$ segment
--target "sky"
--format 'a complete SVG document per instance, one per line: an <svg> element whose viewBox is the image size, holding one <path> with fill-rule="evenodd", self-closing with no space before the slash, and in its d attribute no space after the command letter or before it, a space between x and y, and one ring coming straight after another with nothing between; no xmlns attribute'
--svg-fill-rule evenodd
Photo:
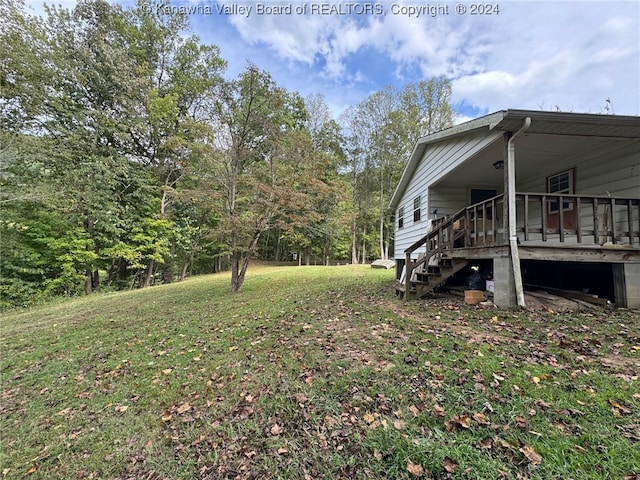
<svg viewBox="0 0 640 480"><path fill-rule="evenodd" d="M194 32L204 43L217 45L228 64L227 77L234 78L250 63L269 72L279 85L302 95L322 94L335 117L388 84L397 87L442 75L452 81L452 102L457 115L457 123L507 108L640 115L640 5L639 1L513 0L477 4L468 1L342 0L266 0L262 1L210 0L172 0L171 7L184 9ZM34 14L40 12L42 1L28 0ZM51 3L72 7L76 2L72 0L59 0ZM110 0L129 7L132 0Z"/></svg>

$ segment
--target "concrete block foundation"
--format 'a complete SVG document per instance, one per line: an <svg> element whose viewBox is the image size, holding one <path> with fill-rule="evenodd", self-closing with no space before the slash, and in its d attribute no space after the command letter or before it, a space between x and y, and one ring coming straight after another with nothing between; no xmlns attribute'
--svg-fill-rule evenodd
<svg viewBox="0 0 640 480"><path fill-rule="evenodd" d="M640 309L640 264L636 263L625 263L623 264L614 264L613 267L614 292L615 296L615 302L617 306L628 308Z"/></svg>
<svg viewBox="0 0 640 480"><path fill-rule="evenodd" d="M511 257L497 257L493 259L493 276L495 284L494 302L498 307L507 308L517 307L517 299L516 295L512 262Z"/></svg>

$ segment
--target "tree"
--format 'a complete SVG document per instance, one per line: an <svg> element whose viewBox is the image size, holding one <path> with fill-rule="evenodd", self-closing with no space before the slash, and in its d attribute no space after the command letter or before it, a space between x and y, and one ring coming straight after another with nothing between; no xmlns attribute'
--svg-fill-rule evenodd
<svg viewBox="0 0 640 480"><path fill-rule="evenodd" d="M226 238L231 262L231 290L236 293L242 287L250 257L255 253L261 235L270 228L275 217L290 213L303 204L303 196L291 188L297 174L295 167L305 155L304 136L302 131L305 114L303 102L297 95L293 95L276 85L269 74L250 65L236 80L228 82L220 90L215 102L211 118L213 130L216 134L215 141L211 145L208 166L210 170L203 175L210 183L211 188L217 191L222 203L220 210L220 238Z"/></svg>
<svg viewBox="0 0 640 480"><path fill-rule="evenodd" d="M348 167L352 176L354 213L352 228L352 261L357 261L359 245L361 258L365 259L367 247L370 252L374 245L368 240L377 237L377 252L383 259L387 257L393 241L393 219L386 208L415 142L419 137L452 125L453 111L450 104L451 90L450 82L443 77L435 77L429 80L407 85L400 91L387 86L346 111L341 120L346 132L346 147L350 160ZM377 232L374 233L373 218L370 206L373 202L377 205Z"/></svg>
<svg viewBox="0 0 640 480"><path fill-rule="evenodd" d="M179 197L178 185L188 170L188 166L202 153L202 147L210 132L207 122L207 113L222 81L222 74L227 64L220 56L218 46L203 45L197 36L187 36L188 22L185 14L171 9L159 8L165 3L156 1L138 0L137 6L133 11L129 33L130 39L129 56L135 60L140 77L145 81L134 98L137 105L135 120L130 129L130 142L129 154L137 161L151 169L156 176L160 200L159 216L164 219L172 219L174 213L170 208L172 200ZM173 252L179 250L175 244L168 249L166 258L159 262L165 264L164 281L172 281L174 274ZM143 285L149 284L157 257L149 257L150 264Z"/></svg>

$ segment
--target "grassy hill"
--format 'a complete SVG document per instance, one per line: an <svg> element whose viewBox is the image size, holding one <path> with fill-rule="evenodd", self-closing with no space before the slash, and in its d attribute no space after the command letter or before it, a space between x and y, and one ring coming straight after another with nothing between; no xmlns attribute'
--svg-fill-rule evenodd
<svg viewBox="0 0 640 480"><path fill-rule="evenodd" d="M123 293L96 295L3 316L1 342L0 466L2 478L91 479L163 479L280 478L284 479L383 478L538 479L637 478L640 473L640 320L636 313L623 310L560 313L483 310L444 299L405 304L393 297L393 272L354 266L330 267L251 267L242 293L228 294L229 275L203 276L178 284Z"/></svg>

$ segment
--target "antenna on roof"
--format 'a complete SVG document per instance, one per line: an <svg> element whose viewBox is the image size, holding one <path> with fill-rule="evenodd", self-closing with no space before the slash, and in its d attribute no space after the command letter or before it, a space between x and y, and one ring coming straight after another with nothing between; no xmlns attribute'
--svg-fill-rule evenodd
<svg viewBox="0 0 640 480"><path fill-rule="evenodd" d="M605 100L606 104L605 106L605 110L609 115L613 115L613 109L612 102L609 96Z"/></svg>

